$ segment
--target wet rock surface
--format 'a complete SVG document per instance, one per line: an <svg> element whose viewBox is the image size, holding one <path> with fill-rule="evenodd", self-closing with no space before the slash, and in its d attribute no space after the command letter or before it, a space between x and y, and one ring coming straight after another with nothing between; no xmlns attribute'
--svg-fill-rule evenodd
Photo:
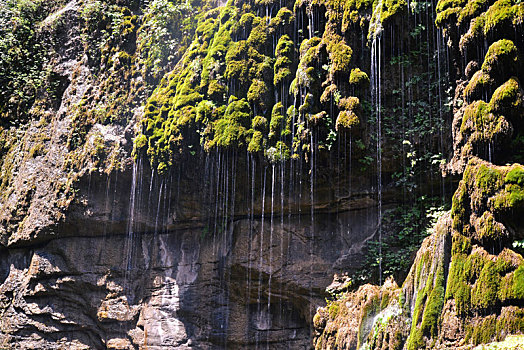
<svg viewBox="0 0 524 350"><path fill-rule="evenodd" d="M135 232L131 235L110 233L85 236L89 227L41 244L25 248L2 249L0 294L2 299L1 344L8 347L19 346L30 348L130 348L134 347L161 348L219 348L227 346L251 348L257 344L274 348L309 348L310 338L309 325L317 306L323 303L325 286L330 282L332 273L355 268L355 261L360 259L361 249L355 249L353 254L348 252L374 234L377 218L373 209L317 214L312 228L310 217L294 215L274 219L236 220L221 234L206 232L204 225L170 231L159 224L156 231ZM112 222L95 220L93 231L105 224L111 229ZM359 235L345 229L349 224Z"/></svg>

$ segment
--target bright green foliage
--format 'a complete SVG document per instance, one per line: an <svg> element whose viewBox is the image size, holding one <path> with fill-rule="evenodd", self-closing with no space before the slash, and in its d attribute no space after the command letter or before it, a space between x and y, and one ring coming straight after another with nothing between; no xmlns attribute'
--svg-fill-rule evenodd
<svg viewBox="0 0 524 350"><path fill-rule="evenodd" d="M247 94L247 100L252 103L258 106L263 110L265 110L267 104L271 102L271 97L269 89L266 83L261 80L256 79L252 81L252 82Z"/></svg>
<svg viewBox="0 0 524 350"><path fill-rule="evenodd" d="M505 235L503 227L500 223L496 222L494 216L489 211L485 211L479 219L478 223L477 232L477 236L481 241L492 242L500 239L504 237Z"/></svg>
<svg viewBox="0 0 524 350"><path fill-rule="evenodd" d="M270 26L271 29L274 30L279 27L284 27L288 25L292 24L295 18L293 12L286 7L281 7L283 8L280 8L276 16L271 19Z"/></svg>
<svg viewBox="0 0 524 350"><path fill-rule="evenodd" d="M44 83L47 77L44 68L48 50L47 46L53 44L42 42L38 35L42 21L50 13L61 5L63 1L52 2L43 0L27 1L8 0L0 2L0 87L0 125L7 125L14 121L27 119L27 112L33 103L37 93Z"/></svg>
<svg viewBox="0 0 524 350"><path fill-rule="evenodd" d="M518 73L520 61L518 51L513 42L509 40L504 39L496 42L490 46L486 55L481 69L475 73L464 90L464 96L468 102L484 98L486 92L491 93L496 83L502 83L513 75ZM519 83L515 81L510 83L503 88L503 91L519 89L514 85ZM499 94L503 93L500 90Z"/></svg>
<svg viewBox="0 0 524 350"><path fill-rule="evenodd" d="M265 47L268 43L268 28L265 19L259 17L255 17L253 21L253 28L247 40L248 45L258 51L264 51Z"/></svg>

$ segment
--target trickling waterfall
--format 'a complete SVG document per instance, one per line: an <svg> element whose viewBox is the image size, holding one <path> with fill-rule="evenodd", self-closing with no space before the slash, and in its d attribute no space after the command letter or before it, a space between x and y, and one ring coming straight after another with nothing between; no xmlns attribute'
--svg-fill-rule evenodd
<svg viewBox="0 0 524 350"><path fill-rule="evenodd" d="M375 21L369 25L373 30L371 33L371 92L377 124L377 143L376 147L377 169L377 186L378 220L377 225L379 249L379 284L382 284L382 115L382 102L381 87L382 83L381 76L382 65L381 58L381 50L382 52L381 39L383 30L380 17L382 0L377 3L375 12L376 16Z"/></svg>

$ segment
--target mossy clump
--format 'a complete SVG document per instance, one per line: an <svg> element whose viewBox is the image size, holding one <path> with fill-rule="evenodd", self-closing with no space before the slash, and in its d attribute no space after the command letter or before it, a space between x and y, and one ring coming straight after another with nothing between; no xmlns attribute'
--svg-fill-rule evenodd
<svg viewBox="0 0 524 350"><path fill-rule="evenodd" d="M250 47L255 49L260 52L265 50L265 48L269 43L268 27L265 19L260 17L255 17L253 20L253 28L251 31L247 40L247 43Z"/></svg>
<svg viewBox="0 0 524 350"><path fill-rule="evenodd" d="M270 92L271 92L267 84L263 80L255 79L252 82L247 94L247 100L251 103L257 106L262 110L266 109L268 104L270 104L271 100Z"/></svg>
<svg viewBox="0 0 524 350"><path fill-rule="evenodd" d="M453 24L457 22L459 15L467 2L467 0L439 0L437 4L436 10L437 16L435 22L435 24L439 27L449 24Z"/></svg>
<svg viewBox="0 0 524 350"><path fill-rule="evenodd" d="M471 297L471 301L472 307L480 310L494 307L498 302L497 296L500 284L500 275L496 268L495 262L489 260L483 267L479 277L474 286Z"/></svg>
<svg viewBox="0 0 524 350"><path fill-rule="evenodd" d="M219 119L213 123L214 137L206 143L205 148L209 150L215 148L223 148L223 149L240 146L246 144L247 138L249 135L248 131L251 123L251 109L248 102L244 99L239 100L232 97L225 111L223 118Z"/></svg>
<svg viewBox="0 0 524 350"><path fill-rule="evenodd" d="M518 50L511 40L503 39L491 44L486 55L481 69L489 75L502 75L506 72L517 72L519 68Z"/></svg>
<svg viewBox="0 0 524 350"><path fill-rule="evenodd" d="M294 13L286 7L281 7L278 12L276 16L272 18L269 27L274 31L276 28L281 27L285 27L291 24L292 24L295 19Z"/></svg>
<svg viewBox="0 0 524 350"><path fill-rule="evenodd" d="M497 38L500 38L500 33L508 32L514 30L514 28L523 22L524 16L523 4L518 0L498 0L491 5L487 10L471 20L468 32L461 38L460 45L462 50L477 41L490 36Z"/></svg>
<svg viewBox="0 0 524 350"><path fill-rule="evenodd" d="M352 111L348 111L342 110L344 111L340 111L336 121L336 131L340 131L344 130L349 131L353 130L360 125L360 121L357 115Z"/></svg>
<svg viewBox="0 0 524 350"><path fill-rule="evenodd" d="M273 82L275 86L276 86L286 81L291 77L292 73L291 69L294 52L294 44L288 35L284 35L280 37L275 50L275 55L276 59L274 67L274 78Z"/></svg>
<svg viewBox="0 0 524 350"><path fill-rule="evenodd" d="M469 213L469 195L467 191L467 186L463 179L459 184L458 188L455 192L452 198L452 203L451 214L453 221L453 228L461 233L467 225L468 220L466 220Z"/></svg>
<svg viewBox="0 0 524 350"><path fill-rule="evenodd" d="M481 69L476 72L472 77L464 90L464 98L469 102L485 98L486 94L491 95L494 87L510 78L513 75L518 75L520 68L520 62L518 50L512 41L506 39L502 39L491 44L485 57ZM510 93L517 93L519 87L515 87L515 82L512 81L507 83L498 94L505 92Z"/></svg>
<svg viewBox="0 0 524 350"><path fill-rule="evenodd" d="M511 213L513 217L517 218L524 213L524 189L522 175L524 168L523 166L514 164L505 176L505 185L502 191L498 192L494 197L490 199L490 205L496 214L507 214Z"/></svg>
<svg viewBox="0 0 524 350"><path fill-rule="evenodd" d="M478 70L480 71L475 72L464 90L464 96L465 100L469 102L480 99L484 96L485 92L489 90L494 84L494 80L483 70Z"/></svg>
<svg viewBox="0 0 524 350"><path fill-rule="evenodd" d="M469 144L478 156L489 157L489 154L485 154L480 152L483 148L488 148L485 146L501 148L508 144L512 135L512 127L506 117L497 113L492 112L491 105L482 101L477 101L468 105L464 110L461 123L460 132L467 145Z"/></svg>
<svg viewBox="0 0 524 350"><path fill-rule="evenodd" d="M264 148L263 141L263 135L261 131L257 130L255 130L249 143L247 148L248 152L253 153L257 153L262 152Z"/></svg>
<svg viewBox="0 0 524 350"><path fill-rule="evenodd" d="M252 121L252 128L255 130L263 132L264 131L267 129L267 120L265 117L261 116L256 116Z"/></svg>
<svg viewBox="0 0 524 350"><path fill-rule="evenodd" d="M522 116L524 105L523 107L524 94L517 79L513 77L495 90L489 103L491 112L509 117L515 120Z"/></svg>
<svg viewBox="0 0 524 350"><path fill-rule="evenodd" d="M349 73L351 60L353 53L352 49L347 45L343 39L334 37L336 38L330 38L330 41L326 45L330 60L330 69L329 71L332 76L339 74L345 74Z"/></svg>
<svg viewBox="0 0 524 350"><path fill-rule="evenodd" d="M392 20L395 16L399 16L407 11L407 2L404 0L384 0L380 1L376 0L373 3L374 12L373 10L373 17L379 19L383 23L385 23ZM377 5L381 4L381 6Z"/></svg>
<svg viewBox="0 0 524 350"><path fill-rule="evenodd" d="M353 68L351 71L349 81L350 84L358 88L366 88L370 85L370 80L367 74L359 69L360 68Z"/></svg>
<svg viewBox="0 0 524 350"><path fill-rule="evenodd" d="M476 233L476 238L482 242L493 242L507 237L507 233L503 225L497 222L496 221L492 213L486 210L479 219L475 229Z"/></svg>

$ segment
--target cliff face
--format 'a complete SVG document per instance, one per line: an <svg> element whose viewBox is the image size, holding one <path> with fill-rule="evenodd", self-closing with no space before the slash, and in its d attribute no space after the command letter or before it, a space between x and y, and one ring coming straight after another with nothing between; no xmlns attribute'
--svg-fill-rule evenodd
<svg viewBox="0 0 524 350"><path fill-rule="evenodd" d="M521 330L522 258L511 245L522 238L522 166L494 166L521 159L522 67L522 3L499 2L493 4L423 3L352 1L249 1L109 1L75 0L68 1L11 1L0 4L2 33L0 135L1 178L0 233L0 345L7 348L253 348L309 348L314 335L317 348L338 346L384 348L451 346L492 341ZM381 288L367 285L316 313L334 273L378 281L390 273L404 278L412 249L423 238L430 208L448 195L451 182L439 176L439 167L448 154L445 173L465 175L453 199L453 206L421 248L401 289L390 279ZM452 26L455 16L461 17L461 27ZM442 27L449 45L442 45ZM349 282L336 293L347 292Z"/></svg>
<svg viewBox="0 0 524 350"><path fill-rule="evenodd" d="M453 3L439 1L436 24L443 27L451 54L466 59L454 61L457 72L452 129L454 150L450 161L442 168L444 172L462 174L462 179L454 195L451 211L439 220L432 235L425 240L402 287L390 282L381 288L366 286L352 292L344 292L315 314L316 348L416 349L421 348L472 348L479 344L490 343L493 348L519 348L523 342L522 333L524 322L522 305L524 280L522 276L523 263L521 242L523 238L522 221L523 210L521 177L524 169L518 162L522 162L521 147L523 91L519 83L522 79L521 53L522 49L522 4L495 2L478 8L473 2ZM344 326L348 319L357 319L357 332L348 332ZM359 299L365 300L355 308L352 300Z"/></svg>

